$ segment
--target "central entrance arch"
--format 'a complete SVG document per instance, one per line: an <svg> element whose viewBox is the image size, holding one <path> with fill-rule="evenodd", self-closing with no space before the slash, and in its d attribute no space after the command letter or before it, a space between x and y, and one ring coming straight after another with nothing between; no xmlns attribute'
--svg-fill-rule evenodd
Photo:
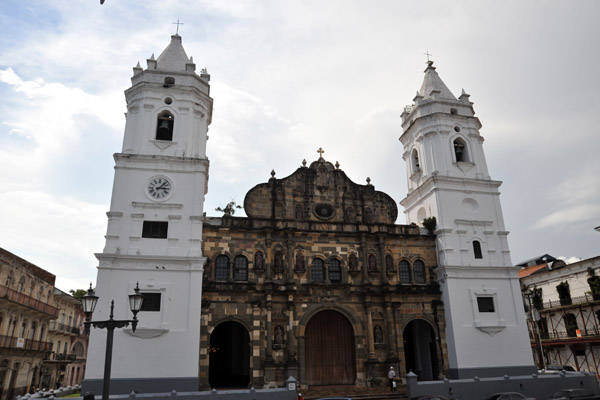
<svg viewBox="0 0 600 400"><path fill-rule="evenodd" d="M213 331L210 337L209 370L209 383L212 388L247 388L250 380L250 350L249 333L243 325L237 322L231 321L220 323Z"/></svg>
<svg viewBox="0 0 600 400"><path fill-rule="evenodd" d="M305 348L306 380L308 385L321 385L354 384L356 376L355 344L352 326L346 317L335 311L328 310L319 312L308 322L305 333Z"/></svg>

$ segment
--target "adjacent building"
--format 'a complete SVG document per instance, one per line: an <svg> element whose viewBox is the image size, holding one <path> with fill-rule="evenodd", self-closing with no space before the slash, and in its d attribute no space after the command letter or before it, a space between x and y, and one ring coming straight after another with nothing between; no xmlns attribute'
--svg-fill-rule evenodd
<svg viewBox="0 0 600 400"><path fill-rule="evenodd" d="M47 386L49 382L44 382L43 361L52 355L53 345L49 337L51 322L58 317L60 310L53 303L55 276L33 264L5 250L0 248L0 400L13 399L28 392L32 387Z"/></svg>
<svg viewBox="0 0 600 400"><path fill-rule="evenodd" d="M595 371L598 375L600 364L600 256L568 264L547 254L519 264L522 268L519 273L526 306L530 312L528 321L531 344L539 367L549 364L571 365L575 370Z"/></svg>
<svg viewBox="0 0 600 400"><path fill-rule="evenodd" d="M46 388L54 388L62 386L71 386L82 383L85 367L88 337L81 328L85 317L82 311L81 302L70 295L54 287L54 305L60 310L58 318L49 324L48 341L53 342L53 351L43 362L42 381L46 383Z"/></svg>

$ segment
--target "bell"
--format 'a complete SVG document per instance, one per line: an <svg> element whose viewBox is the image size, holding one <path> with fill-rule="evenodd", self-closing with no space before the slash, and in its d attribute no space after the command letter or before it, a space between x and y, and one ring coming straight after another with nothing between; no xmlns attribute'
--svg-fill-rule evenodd
<svg viewBox="0 0 600 400"><path fill-rule="evenodd" d="M166 138L170 137L170 130L169 125L167 120L162 120L162 121L158 129L157 136L157 138Z"/></svg>

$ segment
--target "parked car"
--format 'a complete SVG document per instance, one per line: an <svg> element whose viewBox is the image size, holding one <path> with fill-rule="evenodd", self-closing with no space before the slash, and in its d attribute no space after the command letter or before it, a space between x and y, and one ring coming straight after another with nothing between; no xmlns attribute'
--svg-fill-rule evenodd
<svg viewBox="0 0 600 400"><path fill-rule="evenodd" d="M548 364L550 365L546 365L546 368L538 371L539 373L546 374L555 374L563 372L567 373L577 373L577 372L572 366L568 365Z"/></svg>
<svg viewBox="0 0 600 400"><path fill-rule="evenodd" d="M520 393L516 392L500 392L502 393L497 393L493 394L486 399L489 400L535 400L535 398L533 398L527 397Z"/></svg>
<svg viewBox="0 0 600 400"><path fill-rule="evenodd" d="M566 390L561 390L557 392L552 395L551 400L566 400L570 399L585 400L600 400L600 395L591 393L590 391L583 389L564 389Z"/></svg>

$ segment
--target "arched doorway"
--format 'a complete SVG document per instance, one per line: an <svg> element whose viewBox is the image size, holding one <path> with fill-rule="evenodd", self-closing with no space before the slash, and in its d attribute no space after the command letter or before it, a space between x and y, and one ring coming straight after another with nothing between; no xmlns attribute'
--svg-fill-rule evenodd
<svg viewBox="0 0 600 400"><path fill-rule="evenodd" d="M417 375L419 380L436 380L439 374L437 348L435 340L435 334L430 324L422 320L412 320L406 327L403 334L406 369L407 373L411 371Z"/></svg>
<svg viewBox="0 0 600 400"><path fill-rule="evenodd" d="M246 388L250 380L250 357L249 334L245 327L237 322L229 321L220 324L214 329L210 337L209 372L209 384L214 388Z"/></svg>
<svg viewBox="0 0 600 400"><path fill-rule="evenodd" d="M311 385L321 385L354 384L356 376L355 347L352 327L348 319L338 312L329 310L318 313L308 322L305 333L305 354L306 384Z"/></svg>

